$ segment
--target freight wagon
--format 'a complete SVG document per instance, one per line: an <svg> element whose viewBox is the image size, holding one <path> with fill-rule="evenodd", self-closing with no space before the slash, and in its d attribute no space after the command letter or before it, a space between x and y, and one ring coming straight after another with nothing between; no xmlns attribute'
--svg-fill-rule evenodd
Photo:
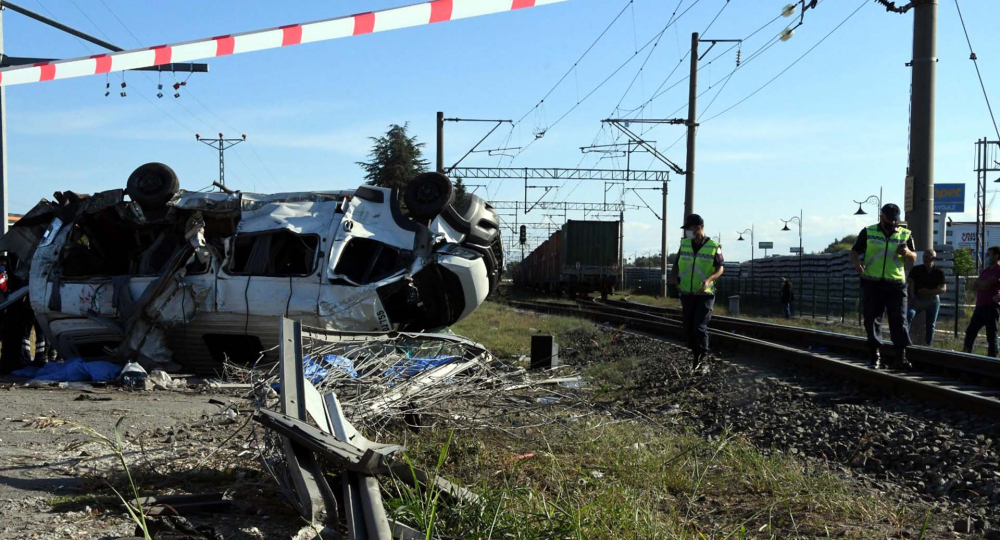
<svg viewBox="0 0 1000 540"><path fill-rule="evenodd" d="M565 292L572 296L599 291L606 293L613 292L618 280L620 223L608 221L591 221L569 220L563 227L529 254L521 263L514 275L515 283L521 287L559 294Z"/></svg>

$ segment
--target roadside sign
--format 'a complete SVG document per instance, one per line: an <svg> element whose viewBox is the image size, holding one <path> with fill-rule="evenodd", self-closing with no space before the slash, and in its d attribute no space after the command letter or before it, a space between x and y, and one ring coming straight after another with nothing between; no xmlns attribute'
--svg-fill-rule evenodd
<svg viewBox="0 0 1000 540"><path fill-rule="evenodd" d="M800 253L802 252L802 248L798 247L791 247L790 250L791 253Z"/></svg>
<svg viewBox="0 0 1000 540"><path fill-rule="evenodd" d="M964 212L965 190L965 184L934 184L934 212L953 213L960 212Z"/></svg>
<svg viewBox="0 0 1000 540"><path fill-rule="evenodd" d="M760 241L758 247L760 249L773 249L773 242L768 242Z"/></svg>

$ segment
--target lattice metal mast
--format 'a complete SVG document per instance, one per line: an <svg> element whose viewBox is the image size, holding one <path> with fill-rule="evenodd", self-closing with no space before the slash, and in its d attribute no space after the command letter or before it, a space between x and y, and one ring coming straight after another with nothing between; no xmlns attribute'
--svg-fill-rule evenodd
<svg viewBox="0 0 1000 540"><path fill-rule="evenodd" d="M196 134L196 140L205 144L215 149L219 152L219 174L218 187L225 190L224 161L224 154L226 150L242 142L246 141L246 134L242 134L241 138L224 138L224 133L219 133L219 139L201 139L200 134Z"/></svg>

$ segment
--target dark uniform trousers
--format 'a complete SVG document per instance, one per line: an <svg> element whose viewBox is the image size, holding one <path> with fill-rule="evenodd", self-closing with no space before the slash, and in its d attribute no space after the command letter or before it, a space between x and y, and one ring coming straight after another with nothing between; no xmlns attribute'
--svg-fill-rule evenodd
<svg viewBox="0 0 1000 540"><path fill-rule="evenodd" d="M911 345L907 320L907 294L905 282L897 282L861 279L864 323L869 349L878 349L883 345L882 334L882 318L884 312L889 320L890 334L894 348L898 351Z"/></svg>
<svg viewBox="0 0 1000 540"><path fill-rule="evenodd" d="M702 354L709 352L709 344L708 325L710 321L715 299L715 295L682 294L680 298L682 306L682 317L684 333L688 344L696 358Z"/></svg>

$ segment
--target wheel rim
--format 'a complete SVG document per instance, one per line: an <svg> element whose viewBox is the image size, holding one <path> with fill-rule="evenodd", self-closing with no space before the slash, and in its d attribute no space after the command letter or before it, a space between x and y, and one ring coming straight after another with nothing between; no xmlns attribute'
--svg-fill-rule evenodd
<svg viewBox="0 0 1000 540"><path fill-rule="evenodd" d="M422 203L431 203L439 201L441 199L442 193L438 185L433 182L427 182L418 187L416 195L417 195L417 200Z"/></svg>
<svg viewBox="0 0 1000 540"><path fill-rule="evenodd" d="M152 175L148 174L138 178L137 187L142 191L148 193L158 191L163 186L164 182L163 178L158 175Z"/></svg>

